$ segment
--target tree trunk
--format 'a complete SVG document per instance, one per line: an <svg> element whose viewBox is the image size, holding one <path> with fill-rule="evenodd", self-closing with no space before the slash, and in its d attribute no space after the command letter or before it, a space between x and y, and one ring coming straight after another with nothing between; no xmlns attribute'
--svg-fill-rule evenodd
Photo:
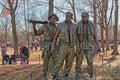
<svg viewBox="0 0 120 80"><path fill-rule="evenodd" d="M75 6L74 0L72 0L73 6L72 7L74 18L74 22L76 22L76 17Z"/></svg>
<svg viewBox="0 0 120 80"><path fill-rule="evenodd" d="M0 32L0 39L1 37L0 41L2 44L3 40L3 34L4 33Z"/></svg>
<svg viewBox="0 0 120 80"><path fill-rule="evenodd" d="M18 40L17 35L16 26L15 13L16 10L18 5L18 0L16 0L16 3L13 7L12 1L15 1L13 0L7 0L10 10L11 21L12 25L12 30L14 42L14 54L18 54Z"/></svg>
<svg viewBox="0 0 120 80"><path fill-rule="evenodd" d="M28 49L30 49L30 45L29 34L27 33L26 32L28 44Z"/></svg>
<svg viewBox="0 0 120 80"><path fill-rule="evenodd" d="M93 6L94 18L94 22L96 30L97 30L97 26L96 17L96 0L93 0Z"/></svg>
<svg viewBox="0 0 120 80"><path fill-rule="evenodd" d="M49 17L52 13L53 15L54 10L53 6L54 0L49 0L49 11L48 15Z"/></svg>
<svg viewBox="0 0 120 80"><path fill-rule="evenodd" d="M26 3L25 5L26 2L24 0L24 19L25 27L26 31L25 29L26 33L27 41L28 49L30 49L30 45L29 36L29 31L26 21Z"/></svg>
<svg viewBox="0 0 120 80"><path fill-rule="evenodd" d="M7 46L8 34L7 31L8 33L7 28L7 17L6 19L5 30L5 43Z"/></svg>
<svg viewBox="0 0 120 80"><path fill-rule="evenodd" d="M10 15L11 15L11 20L12 26L12 30L14 42L14 54L18 54L18 40L17 36L16 27L15 15L15 11L12 11Z"/></svg>
<svg viewBox="0 0 120 80"><path fill-rule="evenodd" d="M115 0L115 20L114 33L114 48L112 54L113 55L118 55L119 54L118 50L117 39L117 34L118 30L117 32L118 28L118 0Z"/></svg>
<svg viewBox="0 0 120 80"><path fill-rule="evenodd" d="M103 36L104 32L103 30L104 30L102 26L101 27L101 42L102 52L104 52L104 34Z"/></svg>
<svg viewBox="0 0 120 80"><path fill-rule="evenodd" d="M108 29L105 29L105 34L106 42L105 40L106 44L106 50L109 50L109 46L108 37Z"/></svg>

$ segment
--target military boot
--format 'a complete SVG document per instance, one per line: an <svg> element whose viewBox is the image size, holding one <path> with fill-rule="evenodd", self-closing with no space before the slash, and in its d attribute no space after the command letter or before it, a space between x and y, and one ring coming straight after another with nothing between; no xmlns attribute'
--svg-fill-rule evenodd
<svg viewBox="0 0 120 80"><path fill-rule="evenodd" d="M82 80L82 76L83 78L81 71L77 71L75 75L75 80Z"/></svg>
<svg viewBox="0 0 120 80"><path fill-rule="evenodd" d="M56 74L51 76L53 76L53 79L51 80L59 80L58 77L58 75Z"/></svg>
<svg viewBox="0 0 120 80"><path fill-rule="evenodd" d="M47 80L46 75L47 74L43 74L43 80Z"/></svg>
<svg viewBox="0 0 120 80"><path fill-rule="evenodd" d="M64 76L64 80L68 80L68 76L70 75L66 74Z"/></svg>
<svg viewBox="0 0 120 80"><path fill-rule="evenodd" d="M94 80L93 74L90 74L89 76L90 80Z"/></svg>

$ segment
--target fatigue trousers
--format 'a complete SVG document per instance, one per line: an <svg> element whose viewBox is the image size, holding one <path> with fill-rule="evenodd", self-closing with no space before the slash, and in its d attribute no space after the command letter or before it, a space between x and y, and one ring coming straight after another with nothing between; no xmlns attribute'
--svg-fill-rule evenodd
<svg viewBox="0 0 120 80"><path fill-rule="evenodd" d="M81 77L82 76L81 73L81 67L84 56L84 54L87 61L87 70L89 75L93 75L93 57L94 53L92 52L95 52L91 49L89 50L81 50L80 53L77 53L76 60L76 77Z"/></svg>
<svg viewBox="0 0 120 80"><path fill-rule="evenodd" d="M54 66L52 73L53 76L56 75L58 76L58 73L62 66L63 66L64 60L65 60L64 72L64 76L68 77L66 76L68 76L72 66L74 59L75 54L74 51L74 47L70 47L69 45L61 45L61 47L59 49L59 55L57 64Z"/></svg>
<svg viewBox="0 0 120 80"><path fill-rule="evenodd" d="M51 53L50 49L48 48L50 47L46 47L46 49L45 47L42 55L43 61L43 75L45 75L46 76L48 69L50 61L50 58L54 59L53 60L53 64L55 64L57 62L56 58L57 54L57 50L56 48L55 53ZM54 67L54 65L52 66Z"/></svg>

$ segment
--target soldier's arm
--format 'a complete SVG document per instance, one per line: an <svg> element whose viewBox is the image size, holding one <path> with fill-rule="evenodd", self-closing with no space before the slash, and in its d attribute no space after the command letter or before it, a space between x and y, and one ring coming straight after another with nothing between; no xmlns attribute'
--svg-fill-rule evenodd
<svg viewBox="0 0 120 80"><path fill-rule="evenodd" d="M36 23L32 23L33 31L34 35L37 35Z"/></svg>
<svg viewBox="0 0 120 80"><path fill-rule="evenodd" d="M80 51L80 41L78 33L78 28L77 26L76 33L76 49L79 53Z"/></svg>
<svg viewBox="0 0 120 80"><path fill-rule="evenodd" d="M95 34L94 35L94 40L97 46L99 46L97 38Z"/></svg>
<svg viewBox="0 0 120 80"><path fill-rule="evenodd" d="M45 24L41 26L37 32L38 35L44 34L44 30L47 26L47 24Z"/></svg>
<svg viewBox="0 0 120 80"><path fill-rule="evenodd" d="M74 34L75 42L75 46L78 42L78 37L77 36L78 32L77 34L78 30L77 25L76 26L75 24L73 34Z"/></svg>
<svg viewBox="0 0 120 80"><path fill-rule="evenodd" d="M80 29L81 31L81 21L77 23L76 34L76 39L77 45L80 45L81 41L81 37L80 39L81 34Z"/></svg>
<svg viewBox="0 0 120 80"><path fill-rule="evenodd" d="M36 28L36 23L32 23L34 35L37 35L35 36L39 35L44 34L44 26L42 26L38 31Z"/></svg>
<svg viewBox="0 0 120 80"><path fill-rule="evenodd" d="M57 40L60 33L60 28L58 28L58 30L56 32L55 36L51 45L51 52L53 52L54 51Z"/></svg>
<svg viewBox="0 0 120 80"><path fill-rule="evenodd" d="M75 43L76 51L79 52L80 50L80 41L78 33L79 23L76 24L75 33Z"/></svg>
<svg viewBox="0 0 120 80"><path fill-rule="evenodd" d="M56 44L58 37L60 33L60 28L58 28L55 35L53 42L55 44Z"/></svg>

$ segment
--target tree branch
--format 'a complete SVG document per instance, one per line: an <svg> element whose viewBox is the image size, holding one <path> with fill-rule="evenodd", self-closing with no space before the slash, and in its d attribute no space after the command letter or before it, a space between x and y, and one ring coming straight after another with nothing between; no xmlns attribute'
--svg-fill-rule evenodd
<svg viewBox="0 0 120 80"><path fill-rule="evenodd" d="M1 5L5 8L9 9L9 8L5 6L8 4L5 4L5 5L0 2Z"/></svg>
<svg viewBox="0 0 120 80"><path fill-rule="evenodd" d="M113 4L113 0L112 1L112 5L110 15L107 25L109 25L110 21L112 17L113 9L114 8Z"/></svg>
<svg viewBox="0 0 120 80"><path fill-rule="evenodd" d="M11 0L7 0L8 3L11 10L13 10L13 6L12 5Z"/></svg>
<svg viewBox="0 0 120 80"><path fill-rule="evenodd" d="M16 0L16 4L14 10L16 10L18 5L18 0Z"/></svg>

